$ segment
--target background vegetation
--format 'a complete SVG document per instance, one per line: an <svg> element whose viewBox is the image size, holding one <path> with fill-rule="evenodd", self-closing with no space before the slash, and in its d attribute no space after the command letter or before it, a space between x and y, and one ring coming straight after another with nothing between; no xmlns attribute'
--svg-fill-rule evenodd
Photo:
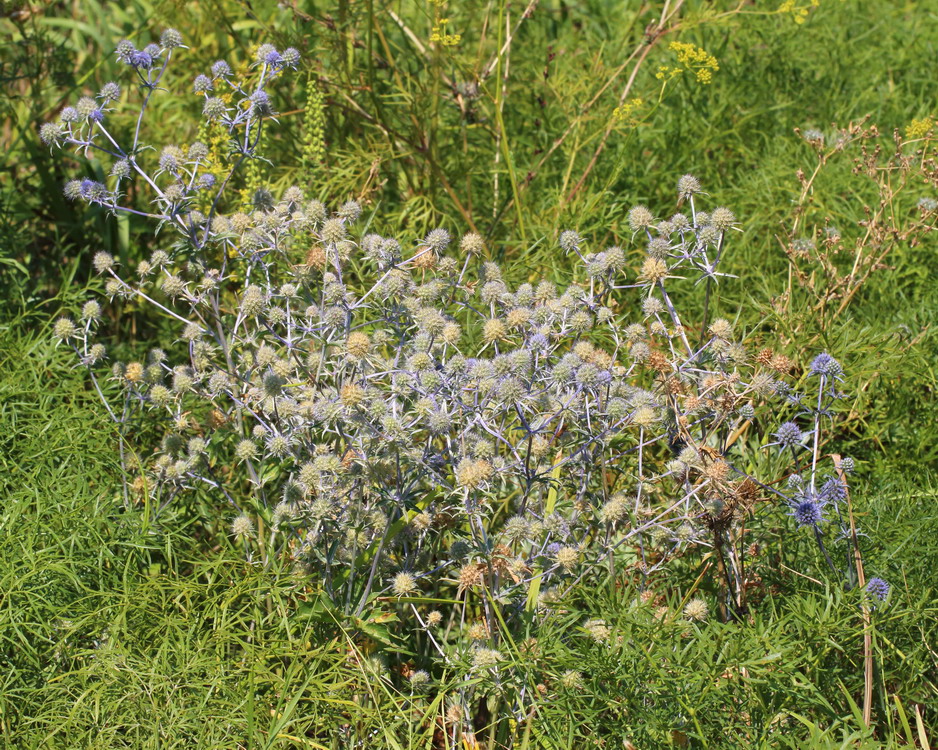
<svg viewBox="0 0 938 750"><path fill-rule="evenodd" d="M771 325L784 333L779 345L798 352L825 347L845 362L855 400L836 447L859 460L855 502L862 520L867 568L895 585L888 607L875 613L874 721L866 728L858 708L863 691L862 632L856 597L828 583L808 544L785 547L763 573L772 590L747 623L663 626L626 591L612 587L568 603L569 614L540 635L559 671L580 669L585 688L541 704L537 717L478 735L484 746L577 747L662 746L925 747L938 723L935 476L935 241L899 242L839 316L817 314L814 295L821 274L792 282L786 245L803 189L796 172L813 173L818 154L794 129L833 130L868 116L886 137L934 114L938 3L835 0L807 3L651 2L306 2L74 2L2 3L0 130L0 421L0 661L0 733L11 747L430 747L447 688L419 700L370 680L359 640L332 622L302 616L304 589L287 571L259 573L232 548L213 546L191 508L153 522L145 509L124 510L114 434L83 376L49 343L48 320L86 297L92 253L104 248L126 261L149 255L156 245L149 224L118 221L61 197L62 182L101 165L55 158L39 143L36 129L68 100L112 78L114 44L124 37L143 42L166 26L178 27L191 47L173 73L188 81L215 59L243 60L261 40L301 49L303 84L279 93L280 123L263 147L277 168L251 170L240 187L300 185L332 203L359 197L387 232L476 228L515 278L546 268L562 281L570 272L553 250L558 230L572 227L599 244L628 234L624 213L636 202L670 206L677 176L690 171L743 221L745 233L727 264L747 281L720 285L717 310L752 332ZM835 155L813 184L798 233L812 237L831 224L853 239L878 193L847 152ZM155 97L153 142L190 141L195 98ZM166 334L146 312L127 305L108 325L135 349ZM690 72L656 75L680 65L672 41L695 44L717 59L710 84ZM627 637L610 652L574 635L586 616L601 616ZM668 606L677 609L694 581L691 571L676 572ZM912 184L898 200L938 197Z"/></svg>

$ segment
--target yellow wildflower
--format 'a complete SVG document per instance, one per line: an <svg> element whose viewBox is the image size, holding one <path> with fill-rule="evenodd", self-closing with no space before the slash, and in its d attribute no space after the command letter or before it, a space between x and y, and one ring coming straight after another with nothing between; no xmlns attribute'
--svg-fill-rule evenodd
<svg viewBox="0 0 938 750"><path fill-rule="evenodd" d="M446 18L441 18L433 28L430 37L430 42L439 43L444 47L451 46L455 46L459 44L461 40L461 35L457 34L449 34L446 30L446 26L450 20Z"/></svg>
<svg viewBox="0 0 938 750"><path fill-rule="evenodd" d="M685 70L693 72L698 82L706 84L711 82L713 73L719 70L718 62L714 56L703 49L693 44L681 42L672 42L669 46L670 50L677 53L678 64L684 67L677 69L677 73L673 72L667 73L672 77L676 74ZM662 78L663 74L657 77Z"/></svg>
<svg viewBox="0 0 938 750"><path fill-rule="evenodd" d="M934 123L933 118L929 117L923 118L915 118L905 128L906 137L910 139L914 139L923 137L931 130Z"/></svg>
<svg viewBox="0 0 938 750"><path fill-rule="evenodd" d="M632 126L638 125L641 119L639 113L644 103L643 99L639 98L634 98L618 106L613 112L613 119L617 122L624 122Z"/></svg>

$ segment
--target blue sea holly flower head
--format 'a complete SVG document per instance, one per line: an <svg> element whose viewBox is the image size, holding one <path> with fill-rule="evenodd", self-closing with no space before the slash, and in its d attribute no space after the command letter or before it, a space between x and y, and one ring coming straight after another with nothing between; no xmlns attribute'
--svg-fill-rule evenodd
<svg viewBox="0 0 938 750"><path fill-rule="evenodd" d="M800 446L804 437L804 434L795 422L789 421L782 424L774 434L776 441L774 444L779 446L782 451L788 448L794 449Z"/></svg>
<svg viewBox="0 0 938 750"><path fill-rule="evenodd" d="M881 603L886 601L889 595L891 588L890 584L882 578L876 577L872 577L868 582L865 588L866 592L871 598L876 600Z"/></svg>
<svg viewBox="0 0 938 750"><path fill-rule="evenodd" d="M826 377L833 379L842 379L843 369L840 363L828 353L824 352L816 356L812 362L810 368L811 374Z"/></svg>
<svg viewBox="0 0 938 750"><path fill-rule="evenodd" d="M229 64L223 60L219 60L212 64L211 70L213 78L222 78L231 74L232 72Z"/></svg>
<svg viewBox="0 0 938 750"><path fill-rule="evenodd" d="M805 494L797 497L792 501L790 514L796 521L799 527L808 526L817 528L824 520L824 501L818 496L806 492Z"/></svg>
<svg viewBox="0 0 938 750"><path fill-rule="evenodd" d="M136 50L130 55L129 64L136 69L150 69L153 65L153 56L145 50Z"/></svg>
<svg viewBox="0 0 938 750"><path fill-rule="evenodd" d="M820 496L826 501L836 503L845 501L847 496L847 488L843 481L837 476L829 476L821 487L819 491Z"/></svg>
<svg viewBox="0 0 938 750"><path fill-rule="evenodd" d="M258 63L274 66L278 64L282 59L281 55L275 47L271 44L261 44L257 50L256 59Z"/></svg>

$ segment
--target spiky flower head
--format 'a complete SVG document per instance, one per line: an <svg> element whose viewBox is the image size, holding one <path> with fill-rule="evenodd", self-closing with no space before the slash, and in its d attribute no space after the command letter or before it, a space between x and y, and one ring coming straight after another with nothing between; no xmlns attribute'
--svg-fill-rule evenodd
<svg viewBox="0 0 938 750"><path fill-rule="evenodd" d="M111 254L104 251L99 251L93 256L92 264L96 272L100 274L106 273L115 267L116 263L115 260Z"/></svg>
<svg viewBox="0 0 938 750"><path fill-rule="evenodd" d="M679 198L682 200L688 199L692 196L701 192L701 186L699 181L695 176L688 174L684 174L678 181L677 189Z"/></svg>
<svg viewBox="0 0 938 750"><path fill-rule="evenodd" d="M774 434L778 444L782 449L789 448L794 448L800 446L804 436L798 425L795 422L789 421L782 424Z"/></svg>
<svg viewBox="0 0 938 750"><path fill-rule="evenodd" d="M172 28L168 28L161 33L160 44L165 49L172 49L177 48L183 45L183 38L179 31Z"/></svg>
<svg viewBox="0 0 938 750"><path fill-rule="evenodd" d="M413 688L420 688L426 686L430 681L430 676L425 670L417 670L410 673L409 680Z"/></svg>
<svg viewBox="0 0 938 750"><path fill-rule="evenodd" d="M503 660L502 654L497 650L485 647L476 649L473 655L473 667L481 669L487 669L495 667Z"/></svg>
<svg viewBox="0 0 938 750"><path fill-rule="evenodd" d="M554 554L554 560L559 567L568 572L575 568L579 560L579 552L575 547L567 546L561 546Z"/></svg>
<svg viewBox="0 0 938 750"><path fill-rule="evenodd" d="M254 526L249 516L245 514L241 514L234 519L231 525L231 533L240 540L253 538L254 534Z"/></svg>
<svg viewBox="0 0 938 750"><path fill-rule="evenodd" d="M650 257L660 260L665 260L671 252L670 242L664 237L659 236L651 239L647 246L647 252Z"/></svg>
<svg viewBox="0 0 938 750"><path fill-rule="evenodd" d="M876 599L880 602L884 602L888 598L891 588L889 583L883 579L878 577L873 577L868 582L865 590L871 597Z"/></svg>
<svg viewBox="0 0 938 750"><path fill-rule="evenodd" d="M485 247L483 238L478 233L467 233L460 239L460 250L465 253L471 256L476 256L481 255L484 251Z"/></svg>
<svg viewBox="0 0 938 750"><path fill-rule="evenodd" d="M257 49L255 57L257 63L262 64L275 64L279 62L281 57L275 46L268 43L260 45Z"/></svg>
<svg viewBox="0 0 938 750"><path fill-rule="evenodd" d="M212 64L211 70L212 76L217 79L230 75L232 71L230 66L225 60L219 60Z"/></svg>
<svg viewBox="0 0 938 750"><path fill-rule="evenodd" d="M610 524L615 523L624 519L628 516L630 508L628 501L623 494L617 492L600 510L599 517L601 522L605 524Z"/></svg>
<svg viewBox="0 0 938 750"><path fill-rule="evenodd" d="M736 223L736 219L733 213L725 207L718 207L711 213L711 222L714 227L721 231L725 231L730 228Z"/></svg>
<svg viewBox="0 0 938 750"><path fill-rule="evenodd" d="M810 370L813 375L823 376L834 379L840 379L843 374L843 369L840 363L828 353L824 352L816 356L813 360L810 366Z"/></svg>
<svg viewBox="0 0 938 750"><path fill-rule="evenodd" d="M449 245L451 240L451 236L447 230L443 228L437 228L430 231L424 238L424 244L432 248L437 253L443 253Z"/></svg>
<svg viewBox="0 0 938 750"><path fill-rule="evenodd" d="M730 322L723 318L717 318L710 326L710 333L716 338L728 340L733 337L733 327Z"/></svg>
<svg viewBox="0 0 938 750"><path fill-rule="evenodd" d="M583 628L592 639L598 643L607 643L612 632L605 621L601 619L590 619L584 623Z"/></svg>
<svg viewBox="0 0 938 750"><path fill-rule="evenodd" d="M368 335L360 331L355 331L350 333L346 341L346 350L350 356L356 359L364 357L368 353L370 346L370 341Z"/></svg>
<svg viewBox="0 0 938 750"><path fill-rule="evenodd" d="M237 460L241 462L250 460L256 457L258 450L257 446L251 439L243 439L236 444L235 453Z"/></svg>
<svg viewBox="0 0 938 750"><path fill-rule="evenodd" d="M347 233L344 220L338 218L332 218L324 220L321 231L323 241L328 244L335 244L345 239Z"/></svg>
<svg viewBox="0 0 938 750"><path fill-rule="evenodd" d="M667 264L663 260L649 256L644 260L639 277L641 281L652 284L656 283L667 276L668 272Z"/></svg>
<svg viewBox="0 0 938 750"><path fill-rule="evenodd" d="M793 502L790 514L796 521L799 527L807 526L816 527L824 521L824 510L822 502L814 496L807 495L797 499Z"/></svg>
<svg viewBox="0 0 938 750"><path fill-rule="evenodd" d="M289 47L283 51L281 57L283 66L288 67L295 70L300 61L301 56L298 50L292 47Z"/></svg>
<svg viewBox="0 0 938 750"><path fill-rule="evenodd" d="M207 97L203 106L203 115L210 121L215 121L223 119L227 112L227 107L225 103L221 98L215 97Z"/></svg>
<svg viewBox="0 0 938 750"><path fill-rule="evenodd" d="M85 321L96 321L100 319L101 313L101 306L96 300L90 300L83 305L81 313L81 319Z"/></svg>
<svg viewBox="0 0 938 750"><path fill-rule="evenodd" d="M53 328L53 335L58 339L64 341L76 336L78 331L77 327L73 321L67 317L61 317L55 321Z"/></svg>
<svg viewBox="0 0 938 750"><path fill-rule="evenodd" d="M709 607L706 601L699 598L694 598L685 605L683 612L685 618L692 621L701 622L706 621L709 615Z"/></svg>
<svg viewBox="0 0 938 750"><path fill-rule="evenodd" d="M456 479L459 485L468 489L474 489L478 487L490 478L494 469L489 462L483 459L474 459L466 458L461 460L456 469Z"/></svg>
<svg viewBox="0 0 938 750"><path fill-rule="evenodd" d="M125 64L130 64L132 56L136 51L135 45L127 39L121 41L116 45L115 53L119 61Z"/></svg>
<svg viewBox="0 0 938 750"><path fill-rule="evenodd" d="M629 210L628 218L630 229L634 232L648 228L654 224L654 217L650 210L645 205L638 205Z"/></svg>
<svg viewBox="0 0 938 750"><path fill-rule="evenodd" d="M102 87L98 95L102 99L107 102L114 101L120 97L121 91L120 86L114 82L107 82Z"/></svg>
<svg viewBox="0 0 938 750"><path fill-rule="evenodd" d="M60 145L64 142L65 132L62 126L58 123L46 122L40 128L39 134L42 142L46 145Z"/></svg>
<svg viewBox="0 0 938 750"><path fill-rule="evenodd" d="M195 78L193 85L193 91L198 94L210 92L214 88L212 79L202 73Z"/></svg>
<svg viewBox="0 0 938 750"><path fill-rule="evenodd" d="M564 230L559 237L559 246L566 252L571 252L577 250L581 244L582 240L576 231L570 230Z"/></svg>
<svg viewBox="0 0 938 750"><path fill-rule="evenodd" d="M410 595L418 590L416 578L409 572L403 571L396 574L391 581L391 588L394 595L400 597Z"/></svg>

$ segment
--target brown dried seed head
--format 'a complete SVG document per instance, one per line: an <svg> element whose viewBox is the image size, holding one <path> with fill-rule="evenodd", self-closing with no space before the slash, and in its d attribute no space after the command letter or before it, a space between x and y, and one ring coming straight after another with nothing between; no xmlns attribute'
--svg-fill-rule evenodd
<svg viewBox="0 0 938 750"><path fill-rule="evenodd" d="M792 370L794 364L791 359L784 355L780 354L772 358L768 364L768 366L780 373L786 373Z"/></svg>
<svg viewBox="0 0 938 750"><path fill-rule="evenodd" d="M725 481L730 472L729 465L720 459L708 464L704 469L704 474L713 481L717 482L721 482Z"/></svg>
<svg viewBox="0 0 938 750"><path fill-rule="evenodd" d="M326 253L322 247L318 245L310 248L305 259L306 265L322 270L321 269L325 268L327 261Z"/></svg>
<svg viewBox="0 0 938 750"><path fill-rule="evenodd" d="M659 372L665 372L670 371L671 366L667 356L662 351L653 351L648 358L648 365L653 369Z"/></svg>
<svg viewBox="0 0 938 750"><path fill-rule="evenodd" d="M434 250L423 249L413 258L413 268L420 270L428 270L434 268L438 262L438 258Z"/></svg>

